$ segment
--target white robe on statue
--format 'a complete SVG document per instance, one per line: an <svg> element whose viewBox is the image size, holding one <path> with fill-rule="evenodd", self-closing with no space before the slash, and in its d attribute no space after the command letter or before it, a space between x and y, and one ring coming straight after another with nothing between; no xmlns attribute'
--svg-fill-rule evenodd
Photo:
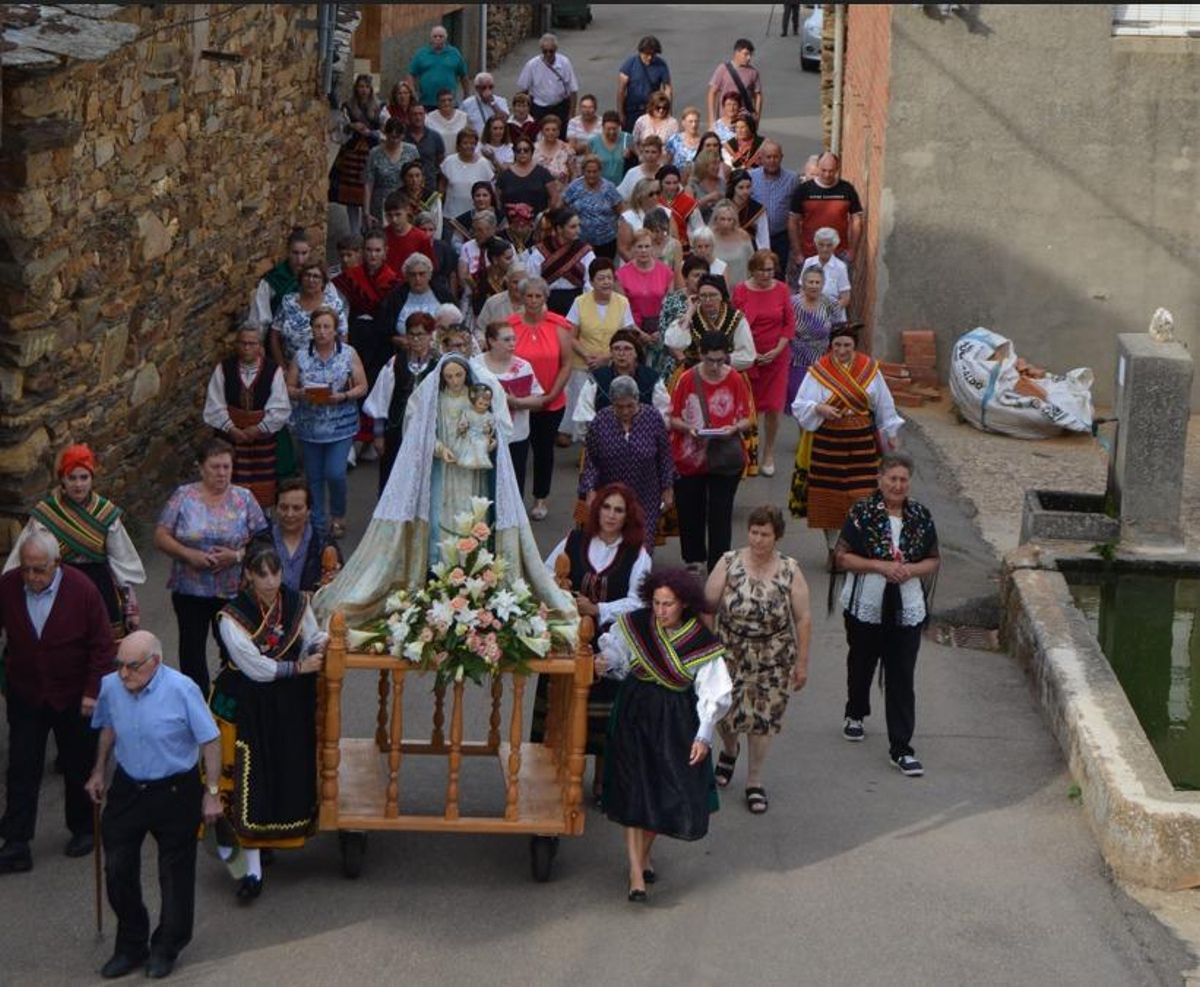
<svg viewBox="0 0 1200 987"><path fill-rule="evenodd" d="M441 460L435 459L442 368L447 361L457 361L468 370L467 385L477 382L473 368L463 357L452 353L440 359L437 366L414 391L404 437L391 473L361 542L333 581L318 591L311 604L323 625L336 609L343 611L351 627L381 615L387 595L396 589L424 586L429 572L431 531L458 512L470 512L470 500L460 504L446 503ZM507 443L498 441L495 451L495 467L486 480L484 495L493 499L493 551L510 562L512 575L525 578L536 598L548 605L552 629L573 645L577 638L579 618L572 596L559 588L541 558L516 480Z"/></svg>

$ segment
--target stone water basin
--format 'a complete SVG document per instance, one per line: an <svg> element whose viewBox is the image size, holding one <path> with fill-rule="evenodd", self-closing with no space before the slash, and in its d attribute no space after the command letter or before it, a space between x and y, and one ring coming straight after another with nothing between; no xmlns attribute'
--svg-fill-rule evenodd
<svg viewBox="0 0 1200 987"><path fill-rule="evenodd" d="M1081 794L1081 806L1105 859L1117 876L1133 883L1163 889L1200 887L1200 774L1200 626L1200 557L1151 560L1121 556L1103 563L1085 542L1032 542L1006 556L1002 582L1002 638L1009 651L1026 667L1035 697L1059 743Z"/></svg>

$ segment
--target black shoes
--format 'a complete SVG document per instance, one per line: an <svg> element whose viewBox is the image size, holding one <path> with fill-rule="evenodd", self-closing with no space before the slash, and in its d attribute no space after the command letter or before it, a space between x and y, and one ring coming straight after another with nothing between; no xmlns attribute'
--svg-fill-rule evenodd
<svg viewBox="0 0 1200 987"><path fill-rule="evenodd" d="M94 848L94 840L91 833L78 833L71 836L64 848L64 855L70 858L77 858L86 856L92 853Z"/></svg>
<svg viewBox="0 0 1200 987"><path fill-rule="evenodd" d="M630 889L628 895L628 899L630 902L641 903L647 902L648 898L646 890L642 889Z"/></svg>
<svg viewBox="0 0 1200 987"><path fill-rule="evenodd" d="M100 970L100 976L105 979L114 979L126 976L144 963L144 959L135 959L120 953L115 954L106 962Z"/></svg>
<svg viewBox="0 0 1200 987"><path fill-rule="evenodd" d="M166 977L172 972L174 965L174 959L164 954L152 952L145 966L145 977L152 979L161 979Z"/></svg>
<svg viewBox="0 0 1200 987"><path fill-rule="evenodd" d="M17 841L6 841L0 848L0 874L26 872L32 869L32 859L28 843Z"/></svg>
<svg viewBox="0 0 1200 987"><path fill-rule="evenodd" d="M247 875L242 878L237 887L236 894L239 904L250 904L261 895L263 882L261 877Z"/></svg>

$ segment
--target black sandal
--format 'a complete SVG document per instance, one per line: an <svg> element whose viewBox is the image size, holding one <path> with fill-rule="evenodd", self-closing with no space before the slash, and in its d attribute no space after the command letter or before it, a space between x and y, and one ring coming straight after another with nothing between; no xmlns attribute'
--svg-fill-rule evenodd
<svg viewBox="0 0 1200 987"><path fill-rule="evenodd" d="M745 797L748 810L753 814L763 814L768 811L769 803L764 788L755 786L756 787L748 787L745 791Z"/></svg>
<svg viewBox="0 0 1200 987"><path fill-rule="evenodd" d="M714 770L714 775L718 788L724 788L728 786L732 778L740 750L740 746L733 756L726 754L723 750L718 754L717 765Z"/></svg>

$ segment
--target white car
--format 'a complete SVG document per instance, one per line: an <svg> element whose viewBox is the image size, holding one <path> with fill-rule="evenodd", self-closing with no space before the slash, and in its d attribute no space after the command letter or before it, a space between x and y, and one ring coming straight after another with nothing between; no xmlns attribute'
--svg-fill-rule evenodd
<svg viewBox="0 0 1200 987"><path fill-rule="evenodd" d="M821 64L823 25L823 6L818 5L805 20L803 26L800 59L802 69L806 71L819 71Z"/></svg>

